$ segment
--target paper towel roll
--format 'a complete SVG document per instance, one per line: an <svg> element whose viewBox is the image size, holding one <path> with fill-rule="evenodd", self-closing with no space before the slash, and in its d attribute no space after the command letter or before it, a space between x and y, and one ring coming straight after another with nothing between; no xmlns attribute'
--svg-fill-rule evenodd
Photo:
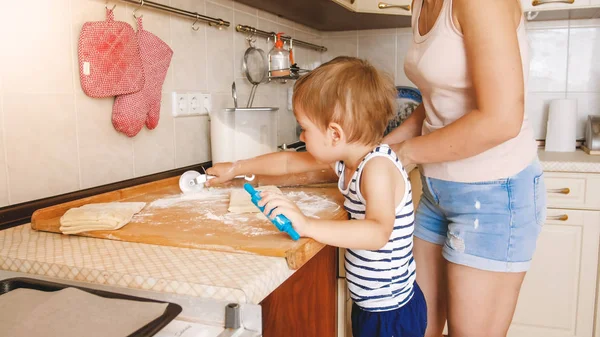
<svg viewBox="0 0 600 337"><path fill-rule="evenodd" d="M545 150L551 152L571 152L576 150L577 109L577 101L573 99L557 99L551 101L549 105L546 140L545 145Z"/></svg>

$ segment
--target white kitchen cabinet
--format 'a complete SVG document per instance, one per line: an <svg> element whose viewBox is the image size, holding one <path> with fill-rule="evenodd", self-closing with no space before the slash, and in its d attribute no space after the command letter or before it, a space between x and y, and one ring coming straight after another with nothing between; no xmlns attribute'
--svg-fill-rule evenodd
<svg viewBox="0 0 600 337"><path fill-rule="evenodd" d="M356 12L395 15L411 15L411 10L412 0L331 0L351 10Z"/></svg>
<svg viewBox="0 0 600 337"><path fill-rule="evenodd" d="M547 217L537 242L537 247L530 269L525 277L508 337L583 337L592 336L597 315L596 296L598 289L598 272L600 232L600 174L571 173L563 172L545 172L545 178L548 202Z"/></svg>
<svg viewBox="0 0 600 337"><path fill-rule="evenodd" d="M597 5L600 4L600 1L596 0L521 0L522 6L524 11L535 11L552 10L569 9L584 8L589 7L592 5L591 1L596 2Z"/></svg>
<svg viewBox="0 0 600 337"><path fill-rule="evenodd" d="M526 276L522 287L512 324L508 336L513 337L585 337L592 336L595 313L595 301L598 266L598 256L600 232L600 212L562 209L548 209L548 216L537 242L537 247L531 267Z"/></svg>

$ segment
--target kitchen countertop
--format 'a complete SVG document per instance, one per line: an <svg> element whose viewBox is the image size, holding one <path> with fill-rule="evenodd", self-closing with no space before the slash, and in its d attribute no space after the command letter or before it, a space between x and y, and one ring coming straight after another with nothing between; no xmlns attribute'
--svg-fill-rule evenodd
<svg viewBox="0 0 600 337"><path fill-rule="evenodd" d="M222 300L239 303L257 304L261 301L292 275L294 271L288 268L285 258L269 257L254 255L162 246L74 236L69 236L32 230L29 223L0 231L0 269L60 279L86 282L97 284Z"/></svg>
<svg viewBox="0 0 600 337"><path fill-rule="evenodd" d="M542 149L537 151L544 171L559 172L570 172L593 173L600 173L600 156L587 155L584 151L578 149L576 152L547 152Z"/></svg>

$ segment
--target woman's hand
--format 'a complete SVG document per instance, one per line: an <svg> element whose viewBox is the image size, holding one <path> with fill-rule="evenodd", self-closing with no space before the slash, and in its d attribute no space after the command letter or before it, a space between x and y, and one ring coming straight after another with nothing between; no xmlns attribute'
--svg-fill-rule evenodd
<svg viewBox="0 0 600 337"><path fill-rule="evenodd" d="M211 186L230 181L236 176L235 171L235 163L226 162L224 163L218 163L213 166L207 170L207 174L215 176L215 178L208 180L205 184L205 186Z"/></svg>
<svg viewBox="0 0 600 337"><path fill-rule="evenodd" d="M281 214L288 218L292 224L293 227L301 237L310 237L309 231L310 232L311 223L310 218L306 217L297 206L296 204L281 194L273 191L264 191L260 193L262 198L258 206L265 206L264 214L273 220L277 215Z"/></svg>
<svg viewBox="0 0 600 337"><path fill-rule="evenodd" d="M405 141L400 143L391 145L390 146L397 156L403 166L406 167L410 165L415 164L410 158L408 154L408 152L407 141Z"/></svg>

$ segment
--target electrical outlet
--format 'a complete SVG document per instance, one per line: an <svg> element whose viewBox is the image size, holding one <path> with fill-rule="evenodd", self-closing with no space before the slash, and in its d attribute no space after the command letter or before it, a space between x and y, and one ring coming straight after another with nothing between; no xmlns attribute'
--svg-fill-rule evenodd
<svg viewBox="0 0 600 337"><path fill-rule="evenodd" d="M189 115L189 104L188 95L175 92L172 92L172 113L174 117L177 117Z"/></svg>
<svg viewBox="0 0 600 337"><path fill-rule="evenodd" d="M211 103L211 94L203 94L199 92L192 92L194 93L189 93L187 98L189 106L189 115L208 115L208 111L210 111Z"/></svg>
<svg viewBox="0 0 600 337"><path fill-rule="evenodd" d="M202 94L201 97L201 99L203 103L203 108L201 112L200 111L200 115L208 115L212 108L212 105L211 94Z"/></svg>

